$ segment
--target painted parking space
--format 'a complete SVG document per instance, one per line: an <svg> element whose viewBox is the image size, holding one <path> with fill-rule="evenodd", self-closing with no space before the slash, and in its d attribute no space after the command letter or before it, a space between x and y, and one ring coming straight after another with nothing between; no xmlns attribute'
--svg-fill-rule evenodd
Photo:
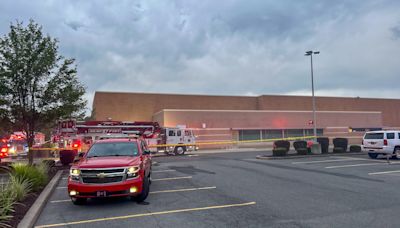
<svg viewBox="0 0 400 228"><path fill-rule="evenodd" d="M209 154L191 159L176 157L157 158L157 166L153 166L153 171L174 170L165 172L154 172L152 179L162 179L180 177L193 177L182 179L174 179L153 182L148 200L149 205L140 205L125 199L106 199L90 200L87 205L76 206L69 202L66 189L55 190L36 224L43 227L92 227L99 228L122 227L297 227L378 227L385 223L388 227L397 227L397 221L392 219L400 208L397 203L400 199L397 195L400 184L398 180L400 167L394 159L389 166L383 159L371 160L366 155L350 156L345 155L299 159L265 160L255 159L260 152L220 154ZM65 186L67 180L60 180L59 188ZM303 162L333 160L326 162L303 163ZM343 167L325 168L333 166L347 166ZM368 163L377 165L358 165ZM366 220L366 217L375 219Z"/></svg>
<svg viewBox="0 0 400 228"><path fill-rule="evenodd" d="M79 206L73 205L68 197L66 188L67 178L65 173L38 220L35 227L96 227L100 226L109 227L120 227L120 223L131 222L136 222L143 223L142 227L154 227L154 224L148 221L156 217L173 217L190 216L194 213L207 214L216 212L207 212L210 211L217 211L232 210L235 214L239 208L248 207L255 205L255 201L234 199L222 197L222 198L213 196L218 189L218 186L208 184L200 179L198 181L196 175L189 176L184 174L189 173L194 174L200 171L195 169L191 170L187 166L175 167L176 169L167 168L164 164L153 168L151 190L147 201L150 205L141 205L124 198L89 200L86 205Z"/></svg>
<svg viewBox="0 0 400 228"><path fill-rule="evenodd" d="M396 159L391 159L387 160L386 158L372 159L365 155L359 155L355 156L331 156L323 158L319 158L298 159L288 162L292 165L296 166L305 167L309 169L324 169L330 172L336 172L342 174L347 174L365 176L380 176L389 175L394 177L396 176L400 176L400 160Z"/></svg>

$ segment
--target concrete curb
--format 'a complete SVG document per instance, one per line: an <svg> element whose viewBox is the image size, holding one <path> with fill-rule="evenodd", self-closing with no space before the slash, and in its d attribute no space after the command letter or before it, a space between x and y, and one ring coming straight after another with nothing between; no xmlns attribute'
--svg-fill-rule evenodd
<svg viewBox="0 0 400 228"><path fill-rule="evenodd" d="M34 226L38 218L42 211L50 196L54 190L62 176L63 170L59 170L41 193L34 203L28 211L17 227L20 228L29 228Z"/></svg>
<svg viewBox="0 0 400 228"><path fill-rule="evenodd" d="M358 155L367 155L364 153L360 152L357 152L353 153L333 153L323 154L305 155L296 155L280 157L274 157L271 155L264 156L266 155L260 155L256 156L257 159L266 160L277 160L290 159L303 158L320 157L339 156Z"/></svg>

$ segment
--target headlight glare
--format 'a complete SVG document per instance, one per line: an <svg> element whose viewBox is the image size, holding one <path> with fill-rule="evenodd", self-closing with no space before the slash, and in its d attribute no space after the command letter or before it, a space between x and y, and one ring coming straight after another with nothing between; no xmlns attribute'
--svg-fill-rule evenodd
<svg viewBox="0 0 400 228"><path fill-rule="evenodd" d="M80 170L78 169L70 169L70 175L73 176L79 176L80 174Z"/></svg>

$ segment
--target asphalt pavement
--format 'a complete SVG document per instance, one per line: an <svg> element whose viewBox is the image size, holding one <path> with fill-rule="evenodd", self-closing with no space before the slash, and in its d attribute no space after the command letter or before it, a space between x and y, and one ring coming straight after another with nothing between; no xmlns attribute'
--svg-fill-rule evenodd
<svg viewBox="0 0 400 228"><path fill-rule="evenodd" d="M270 153L261 151L207 154L198 153L188 156L157 157L153 159L156 163L153 167L153 181L148 199L148 205L140 205L126 199L102 199L89 201L87 205L77 206L70 202L66 189L66 179L61 180L58 187L51 197L36 224L37 227L108 227L264 227L399 227L397 216L400 206L400 197L398 193L400 188L400 160L393 160L388 165L384 159L372 160L365 155L349 156L332 155L325 157L313 157L277 160L258 160L255 156Z"/></svg>

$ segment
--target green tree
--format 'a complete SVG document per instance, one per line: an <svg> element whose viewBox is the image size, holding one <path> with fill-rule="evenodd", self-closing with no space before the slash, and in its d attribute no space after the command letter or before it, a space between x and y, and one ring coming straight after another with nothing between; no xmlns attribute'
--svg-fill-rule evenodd
<svg viewBox="0 0 400 228"><path fill-rule="evenodd" d="M12 122L14 130L22 130L26 132L29 148L33 145L35 132L54 125L57 119L64 118L76 118L83 117L86 101L83 97L85 93L85 87L78 81L76 65L74 63L74 59L68 59L58 54L58 40L42 33L42 27L30 19L29 24L25 27L22 22L16 22L16 24L11 24L9 33L0 39L0 113L3 113ZM31 150L28 155L30 164L33 162L33 155Z"/></svg>

